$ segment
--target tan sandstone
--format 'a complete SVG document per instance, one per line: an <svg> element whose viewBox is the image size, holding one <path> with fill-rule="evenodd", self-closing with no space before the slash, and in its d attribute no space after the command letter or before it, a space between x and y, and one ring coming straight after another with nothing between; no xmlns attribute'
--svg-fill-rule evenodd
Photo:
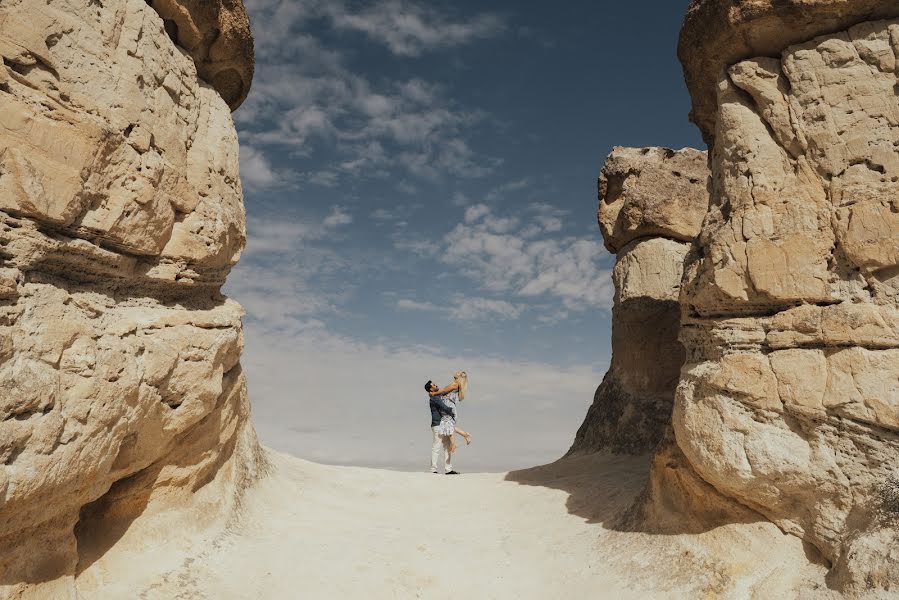
<svg viewBox="0 0 899 600"><path fill-rule="evenodd" d="M598 222L607 248L617 253L613 276L615 291L612 325L612 358L610 368L594 396L594 401L568 454L576 454L601 450L631 453L649 452L661 440L670 424L673 397L685 355L678 338L680 327L680 307L678 302L684 262L692 241L698 233L708 206L706 153L691 149L676 151L663 148L615 148L605 162L598 182L599 196Z"/></svg>
<svg viewBox="0 0 899 600"><path fill-rule="evenodd" d="M160 15L143 0L47 0L7 0L0 7L0 207L0 596L59 598L73 595L76 575L98 560L123 532L173 508L183 511L187 529L225 519L258 464L259 452L249 417L245 380L240 367L242 309L218 292L245 243L245 221L239 177L237 140L227 101L236 105L249 87L252 51L245 15L239 3L187 3L176 20L190 17L197 44L182 49L173 42ZM238 91L225 67L237 69L243 79Z"/></svg>
<svg viewBox="0 0 899 600"><path fill-rule="evenodd" d="M232 110L236 109L248 95L254 72L254 46L249 20L245 7L240 0L148 0L150 4L164 20L165 28L177 45L187 51L193 59L200 77L214 87Z"/></svg>
<svg viewBox="0 0 899 600"><path fill-rule="evenodd" d="M870 20L899 10L888 3L820 1L773 2L694 1L681 38L681 56L694 101L694 117L714 144L710 149L712 176L710 209L684 274L681 338L687 355L674 405L673 421L676 443L690 468L715 490L812 544L831 566L830 583L852 597L888 597L899 592L899 513L893 500L899 473L899 338L896 327L899 290L899 185L898 20ZM702 490L695 490L691 502L698 505Z"/></svg>
<svg viewBox="0 0 899 600"><path fill-rule="evenodd" d="M687 12L678 47L678 55L683 65L686 82L692 96L693 106L691 118L700 128L707 142L713 142L717 110L716 87L720 74L727 68L745 59L756 57L777 57L788 46L808 41L816 36L847 29L855 24L899 16L899 6L892 2L880 0L692 0Z"/></svg>

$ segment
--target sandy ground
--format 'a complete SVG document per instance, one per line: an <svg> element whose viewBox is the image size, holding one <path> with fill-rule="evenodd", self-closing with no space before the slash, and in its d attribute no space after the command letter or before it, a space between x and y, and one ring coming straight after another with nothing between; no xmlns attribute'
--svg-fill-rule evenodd
<svg viewBox="0 0 899 600"><path fill-rule="evenodd" d="M615 531L613 516L630 503L645 483L648 458L595 456L575 459L510 474L469 474L450 476L319 465L272 452L274 471L246 495L240 517L224 531L141 544L140 555L112 552L79 577L79 592L86 598L202 599L433 598L616 598L820 598L824 595L822 567L809 563L800 542L767 523L729 525L702 534L665 536Z"/></svg>

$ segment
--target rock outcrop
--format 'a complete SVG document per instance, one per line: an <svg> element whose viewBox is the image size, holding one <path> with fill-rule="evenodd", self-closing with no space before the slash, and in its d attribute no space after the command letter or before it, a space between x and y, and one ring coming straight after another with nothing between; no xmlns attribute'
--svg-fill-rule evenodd
<svg viewBox="0 0 899 600"><path fill-rule="evenodd" d="M690 149L676 151L660 148L615 148L606 160L599 179L599 203L598 220L607 248L617 256L613 274L615 290L612 325L612 358L610 368L596 392L593 403L568 454L602 450L633 454L649 452L658 444L670 423L674 396L685 354L678 338L680 327L680 306L678 301L685 258L708 210L708 174L706 153Z"/></svg>
<svg viewBox="0 0 899 600"><path fill-rule="evenodd" d="M241 104L249 92L254 70L254 47L248 16L241 0L147 0L164 20L166 30L177 45L187 51L193 59L200 77L215 88L232 110Z"/></svg>
<svg viewBox="0 0 899 600"><path fill-rule="evenodd" d="M687 517L709 497L726 509L721 497L739 505L742 519L752 510L813 545L832 566L830 584L853 596L899 592L899 515L894 498L899 472L899 107L899 20L865 20L899 8L881 3L820 1L776 3L702 0L692 4L680 44L694 102L694 116L711 142L711 204L694 252L688 258L682 290L681 340L688 354L674 404L673 423L677 469L667 472L657 459L643 511L657 516L674 495ZM747 49L764 48L766 56L746 58Z"/></svg>
<svg viewBox="0 0 899 600"><path fill-rule="evenodd" d="M730 66L743 60L759 56L778 57L787 46L803 43L819 35L843 30L862 22L890 18L899 16L899 5L881 0L693 0L688 9L678 45L678 54L684 69L685 80L692 96L693 107L691 118L700 128L707 143L713 145L717 116L717 86L721 73Z"/></svg>
<svg viewBox="0 0 899 600"><path fill-rule="evenodd" d="M245 228L236 136L229 109L244 97L252 71L250 34L240 2L165 2L164 16L179 23L177 40L190 39L191 47L176 47L161 16L144 0L46 0L8 0L0 6L0 304L0 596L69 597L74 575L96 559L135 518L172 508L194 508L198 524L226 515L260 463L240 362L242 309L218 292L245 243ZM228 75L227 64L242 75Z"/></svg>
<svg viewBox="0 0 899 600"><path fill-rule="evenodd" d="M609 250L618 254L613 340L615 359L572 450L646 451L647 444L630 447L621 440L662 441L657 446L649 486L622 523L657 531L702 531L728 522L767 519L809 543L831 569L828 584L851 596L885 597L899 593L899 298L899 18L899 5L863 0L693 0L678 47L693 101L693 117L709 143L710 201L700 231L683 227L684 195L666 192L667 166L650 175L616 149L603 171L600 225ZM623 326L622 309L634 290L653 290L646 296L671 303L679 283L679 311L672 306L665 317L640 315L636 331ZM659 360L658 348L672 348L671 330L678 330L685 358L674 398L670 429L664 429L663 392L671 394L672 365ZM690 252L682 250L684 280L673 279L671 253L657 236L690 242L690 232L699 233ZM621 392L626 377L644 382L639 389ZM656 319L657 341L645 330Z"/></svg>

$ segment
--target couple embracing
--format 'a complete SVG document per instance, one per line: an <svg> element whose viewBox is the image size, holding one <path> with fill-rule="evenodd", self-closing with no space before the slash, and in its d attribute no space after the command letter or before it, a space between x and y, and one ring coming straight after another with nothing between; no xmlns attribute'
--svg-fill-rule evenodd
<svg viewBox="0 0 899 600"><path fill-rule="evenodd" d="M424 386L429 395L429 401L431 413L431 424L433 439L430 469L432 473L438 473L437 464L441 447L444 451L444 473L448 475L460 474L452 468L452 455L458 446L453 435L458 434L470 445L472 436L457 426L458 414L458 404L465 399L468 388L468 376L463 370L453 374L453 382L442 389L430 380Z"/></svg>

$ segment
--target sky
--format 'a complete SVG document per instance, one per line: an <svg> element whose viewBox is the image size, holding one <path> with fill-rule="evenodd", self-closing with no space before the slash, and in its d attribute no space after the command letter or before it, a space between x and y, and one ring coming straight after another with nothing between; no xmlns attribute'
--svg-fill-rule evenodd
<svg viewBox="0 0 899 600"><path fill-rule="evenodd" d="M604 248L596 223L596 177L612 146L702 147L699 132L687 119L689 101L676 55L677 35L688 0L652 3L574 0L553 3L524 0L445 2L417 0L246 0L256 42L256 71L250 96L234 114L240 140L241 174L248 220L248 245L224 290L246 307L244 359L256 427L264 445L318 462L413 470L428 468L431 436L424 382L449 383L453 371L466 370L472 383L458 423L473 435L472 445L459 451L453 464L461 471L502 471L550 462L566 452L609 363L613 257Z"/></svg>

